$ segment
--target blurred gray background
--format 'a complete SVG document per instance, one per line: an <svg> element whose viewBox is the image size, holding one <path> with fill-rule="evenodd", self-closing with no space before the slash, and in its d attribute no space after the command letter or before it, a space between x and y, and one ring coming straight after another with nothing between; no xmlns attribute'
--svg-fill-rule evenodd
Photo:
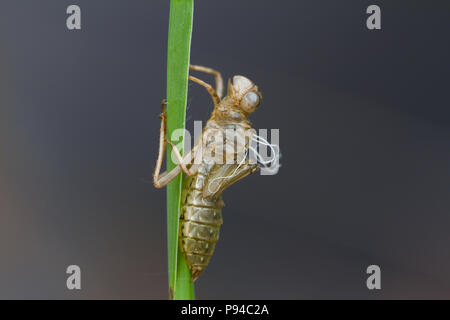
<svg viewBox="0 0 450 320"><path fill-rule="evenodd" d="M195 1L191 62L220 69L226 78L238 73L249 77L260 87L265 100L251 120L256 128L279 128L283 167L277 176L252 175L224 192L224 223L220 240L208 269L196 283L196 298L335 299L450 298L450 164L449 57L450 5L443 1L362 1L350 0L242 1ZM151 180L158 145L160 101L165 97L167 32L169 4L166 0L97 1L3 0L0 9L0 298L167 299L167 272L165 190L154 190ZM189 85L188 122L207 119L213 107L205 90L193 84ZM69 291L66 287L66 266L77 263L82 269L82 291ZM366 7L377 3L382 9L382 31L369 31L366 27ZM82 31L66 30L66 7L77 3L82 9ZM375 263L382 269L382 290L370 292L366 287L366 268Z"/></svg>

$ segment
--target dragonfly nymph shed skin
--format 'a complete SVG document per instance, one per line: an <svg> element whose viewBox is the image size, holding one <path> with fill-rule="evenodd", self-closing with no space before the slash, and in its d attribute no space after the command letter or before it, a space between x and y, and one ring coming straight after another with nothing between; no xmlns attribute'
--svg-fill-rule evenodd
<svg viewBox="0 0 450 320"><path fill-rule="evenodd" d="M190 66L190 69L215 75L216 81L216 90L208 84L197 78L189 75L189 79L205 87L210 94L214 103L214 109L202 132L202 137L188 154L182 157L175 145L166 139L166 122L165 107L163 103L163 113L161 117L160 145L158 158L154 174L154 184L158 189L165 186L182 171L187 175L184 182L181 200L179 228L179 245L192 275L191 280L195 281L200 276L207 266L214 251L222 223L222 208L225 204L222 200L222 193L226 188L250 174L256 171L259 167L257 163L248 157L249 144L254 131L248 119L248 115L255 111L258 107L262 98L257 86L247 78L242 76L234 76L232 81L228 81L227 95L222 98L223 84L221 75L215 70L199 66ZM166 142L172 145L173 151L178 160L178 165L171 171L160 174ZM237 135L239 139L232 138L228 139L227 133L230 129ZM237 160L231 162L218 160L224 158Z"/></svg>

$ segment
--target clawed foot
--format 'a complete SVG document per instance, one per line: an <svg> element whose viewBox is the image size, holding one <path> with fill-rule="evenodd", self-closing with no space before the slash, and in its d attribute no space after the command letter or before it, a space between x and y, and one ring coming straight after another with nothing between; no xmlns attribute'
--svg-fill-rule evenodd
<svg viewBox="0 0 450 320"><path fill-rule="evenodd" d="M166 110L167 100L165 99L163 99L161 103L161 106L162 112L159 116L160 120L166 119L166 114L167 114Z"/></svg>

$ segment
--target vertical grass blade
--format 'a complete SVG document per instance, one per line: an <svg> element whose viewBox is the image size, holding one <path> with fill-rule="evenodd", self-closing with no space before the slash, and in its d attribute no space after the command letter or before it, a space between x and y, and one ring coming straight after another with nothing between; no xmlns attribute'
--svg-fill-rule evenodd
<svg viewBox="0 0 450 320"><path fill-rule="evenodd" d="M170 0L170 7L168 46L167 73L167 135L169 140L173 131L180 128L185 129L185 123L188 81L193 14L193 0ZM167 188L167 205L168 251L169 295L171 299L194 299L194 288L190 278L190 272L184 259L178 247L179 214L183 176L181 174L169 184ZM167 170L173 169L176 164L171 161L171 148L167 148ZM174 141L179 145L181 141Z"/></svg>

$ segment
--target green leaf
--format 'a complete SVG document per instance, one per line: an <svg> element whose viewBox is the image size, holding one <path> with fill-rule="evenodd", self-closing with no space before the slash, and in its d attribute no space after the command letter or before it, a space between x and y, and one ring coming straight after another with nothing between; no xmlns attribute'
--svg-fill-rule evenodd
<svg viewBox="0 0 450 320"><path fill-rule="evenodd" d="M170 139L172 132L177 129L184 129L185 125L188 79L193 16L193 0L170 0L170 7L167 70L167 137ZM194 299L194 289L193 284L190 279L191 275L184 258L178 247L179 214L183 179L183 174L179 174L167 187L167 217L168 239L168 257L169 291L171 299ZM171 170L177 165L171 161L171 149L169 145L167 149L167 170ZM174 142L178 145L183 145L180 140Z"/></svg>

